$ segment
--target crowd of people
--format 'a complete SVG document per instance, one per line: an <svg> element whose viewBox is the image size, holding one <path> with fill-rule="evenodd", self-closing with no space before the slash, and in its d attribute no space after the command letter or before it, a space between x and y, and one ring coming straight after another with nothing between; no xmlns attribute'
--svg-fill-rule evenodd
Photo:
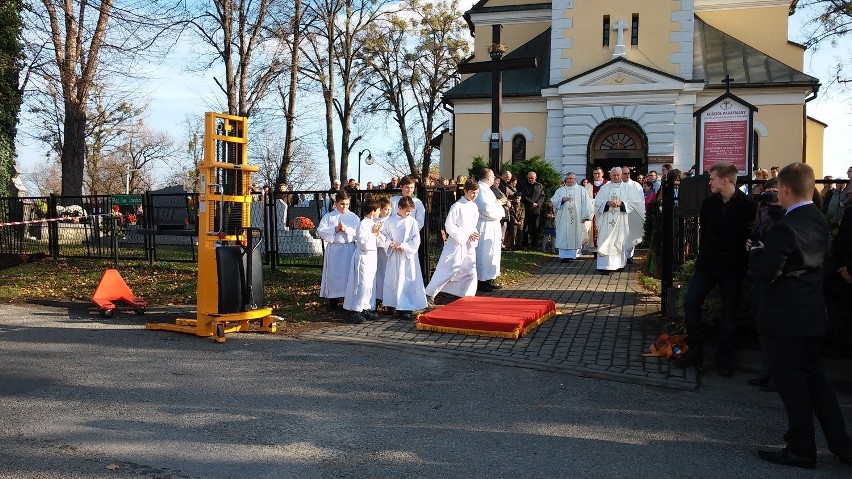
<svg viewBox="0 0 852 479"><path fill-rule="evenodd" d="M731 378L736 347L736 318L742 284L750 274L763 362L761 373L748 383L780 393L789 422L785 449L759 452L760 457L771 462L810 469L816 465L813 418L815 411L833 453L846 463L852 463L852 441L846 431L843 415L822 367L822 351L827 322L824 284L835 279L852 286L852 213L852 181L839 188L829 183L817 192L812 168L800 162L765 172L766 179L745 189L737 188L737 167L723 162L709 169L709 186L712 194L702 202L700 213L700 247L694 273L684 297L687 352L674 362L679 367L702 367L705 349L705 324L701 321L702 307L712 288L719 286L723 308L718 327L715 368L719 375ZM550 242L563 263L575 260L584 252L595 254L598 274L624 270L642 238L646 205L664 194L656 171L632 178L629 167L616 167L607 172L595 167L591 180L578 182L575 173L567 172L560 187L548 199L535 171L519 182L509 171L499 175L485 168L478 182L466 179L442 226L446 236L442 254L428 284L424 284L418 252L425 220L425 206L415 195L416 181L409 177L391 181L398 193L391 198L364 198L363 220L351 212L351 193L335 183L335 208L324 216L317 230L327 244L321 292L333 309L341 303L356 324L376 317L380 303L404 319L435 304L435 296L442 292L455 296L468 296L500 289L494 280L499 276L503 249L543 248ZM662 173L677 182L685 175L665 164ZM830 227L838 228L833 243L829 241ZM764 179L763 170L755 172L755 178Z"/></svg>

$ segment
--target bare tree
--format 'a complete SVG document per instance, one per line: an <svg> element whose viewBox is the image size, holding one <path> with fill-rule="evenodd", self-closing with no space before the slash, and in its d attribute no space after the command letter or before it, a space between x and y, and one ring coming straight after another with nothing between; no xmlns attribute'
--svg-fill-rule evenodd
<svg viewBox="0 0 852 479"><path fill-rule="evenodd" d="M426 177L430 174L433 149L429 141L445 123L441 99L455 77L458 63L468 54L469 44L464 35L465 27L462 21L457 1L428 3L412 0L407 6L407 16L392 16L379 27L375 25L369 32L367 46L364 50L364 57L371 70L372 86L376 92L370 104L371 112L389 115L396 125L400 134L400 148L407 161L410 173Z"/></svg>
<svg viewBox="0 0 852 479"><path fill-rule="evenodd" d="M110 77L126 75L133 71L127 65L145 54L148 61L155 53L153 48L156 41L168 39L167 32L178 23L176 16L179 12L180 3L167 0L43 0L32 2L25 20L26 26L25 41L32 67L39 74L26 78L40 79L54 84L63 108L63 120L61 138L62 195L82 195L90 94L100 75L106 74L104 64L109 70Z"/></svg>
<svg viewBox="0 0 852 479"><path fill-rule="evenodd" d="M295 138L296 108L298 96L298 91L297 87L300 68L300 58L303 33L303 10L301 0L294 0L292 15L289 22L282 22L278 35L288 47L290 57L288 83L285 90L284 85L279 86L278 90L285 116L285 126L283 151L278 168L276 180L273 184L290 183L289 175L294 152Z"/></svg>
<svg viewBox="0 0 852 479"><path fill-rule="evenodd" d="M389 0L319 0L306 5L305 65L300 69L306 76L320 85L325 106L325 145L328 155L328 172L330 180L348 177L349 156L363 136L352 131L359 106L369 88L365 76L368 72L367 65L360 59L367 29L385 14L392 13ZM337 157L334 136L335 118L341 130L340 164L339 177L337 169Z"/></svg>
<svg viewBox="0 0 852 479"><path fill-rule="evenodd" d="M150 180L146 186L142 180L153 176L151 170L155 163L161 163L168 166L177 155L178 150L172 137L164 132L155 131L140 121L125 132L123 144L117 150L114 156L122 163L125 174L129 170L130 178L130 191L138 191L150 186Z"/></svg>
<svg viewBox="0 0 852 479"><path fill-rule="evenodd" d="M222 78L215 78L217 84L226 97L228 113L249 117L265 97L276 80L284 71L283 53L284 47L274 33L273 4L276 0L212 0L209 5L193 22L197 33L214 52L216 61L221 62L224 69Z"/></svg>

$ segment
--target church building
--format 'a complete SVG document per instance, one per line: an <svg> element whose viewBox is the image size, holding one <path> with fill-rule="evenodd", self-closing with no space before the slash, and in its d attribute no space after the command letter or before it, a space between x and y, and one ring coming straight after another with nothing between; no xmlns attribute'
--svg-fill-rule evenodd
<svg viewBox="0 0 852 479"><path fill-rule="evenodd" d="M504 164L541 156L562 173L570 171L589 176L593 167L631 166L642 172L657 170L667 162L686 172L696 164L696 113L726 92L726 78L730 79L730 92L756 109L753 116L751 146L752 167L768 168L803 160L813 167L818 178L822 176L823 136L825 124L807 116L807 103L817 96L820 80L803 72L804 46L788 40L788 21L796 6L796 0L530 0L479 0L464 16L474 37L473 55L465 63L490 61L493 25L500 25L500 44L506 47L504 59L536 57L537 66L502 72L501 159ZM488 159L491 134L491 72L468 74L443 99L453 114L453 128L441 135L441 176L465 175L476 155Z"/></svg>

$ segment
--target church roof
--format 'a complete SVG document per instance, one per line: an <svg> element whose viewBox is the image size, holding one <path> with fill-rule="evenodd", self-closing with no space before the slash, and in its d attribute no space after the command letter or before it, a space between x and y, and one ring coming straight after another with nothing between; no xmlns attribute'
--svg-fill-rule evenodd
<svg viewBox="0 0 852 479"><path fill-rule="evenodd" d="M549 85L550 55L550 37L551 29L547 29L533 39L516 49L504 55L505 59L537 57L537 67L503 71L502 79L503 97L515 97L540 96L542 87ZM443 98L450 100L472 98L491 98L491 74L487 72L480 72L469 77L448 91Z"/></svg>
<svg viewBox="0 0 852 479"><path fill-rule="evenodd" d="M799 71L727 34L711 26L696 16L693 35L694 44L693 55L693 79L703 79L709 88L724 88L723 80L727 74L736 87L795 86L808 86L818 90L820 84L818 79Z"/></svg>

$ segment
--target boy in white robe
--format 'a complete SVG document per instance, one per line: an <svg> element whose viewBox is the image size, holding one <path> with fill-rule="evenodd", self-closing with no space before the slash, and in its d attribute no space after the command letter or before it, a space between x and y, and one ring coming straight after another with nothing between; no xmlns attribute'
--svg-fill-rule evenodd
<svg viewBox="0 0 852 479"><path fill-rule="evenodd" d="M413 196L416 186L414 180L410 177L405 176L399 183L399 187L401 191L401 195L396 195L391 198L392 209L391 216L395 216L398 210L398 203L401 198L406 197L412 199L414 206L413 216L416 220L418 225L418 231L423 229L425 222L426 210L424 205L421 200Z"/></svg>
<svg viewBox="0 0 852 479"><path fill-rule="evenodd" d="M626 265L625 241L629 234L628 215L632 207L630 203L623 200L629 195L628 187L621 182L622 171L620 167L615 167L610 172L610 181L601 187L595 199L595 205L597 224L599 229L597 263L597 270L599 274L608 274L612 271L621 271Z"/></svg>
<svg viewBox="0 0 852 479"><path fill-rule="evenodd" d="M554 246L558 249L559 257L562 262L568 262L578 257L578 252L582 247L589 233L590 220L592 216L592 205L586 190L576 183L576 175L571 172L566 174L564 185L557 189L550 200L557 210Z"/></svg>
<svg viewBox="0 0 852 479"><path fill-rule="evenodd" d="M352 266L349 270L347 291L343 303L344 309L353 312L348 322L361 323L368 319L376 319L377 315L374 310L376 304L375 285L377 265L377 250L384 247L384 236L380 233L383 223L375 221L380 213L379 200L371 199L366 202L365 208L366 214L359 227L356 242L356 248L352 261Z"/></svg>
<svg viewBox="0 0 852 479"><path fill-rule="evenodd" d="M386 237L386 250L388 258L385 272L383 294L383 305L396 309L396 316L400 316L406 319L413 319L412 311L425 309L427 305L423 278L418 257L418 251L420 244L420 234L417 221L411 215L414 210L414 203L411 197L403 197L399 200L397 214L392 216L383 225L382 230Z"/></svg>
<svg viewBox="0 0 852 479"><path fill-rule="evenodd" d="M355 239L360 223L358 216L348 210L350 199L348 192L343 191L336 193L335 202L335 209L323 216L317 228L318 235L325 243L325 252L323 258L323 272L321 281L320 296L329 300L329 308L334 310L346 294L348 277L348 268L351 264L355 249Z"/></svg>
<svg viewBox="0 0 852 479"><path fill-rule="evenodd" d="M387 254L384 245L377 250L377 268L375 280L375 289L377 302L376 307L377 311L382 306L383 290L385 273L387 261ZM386 196L378 199L380 207L380 215L373 220L379 223L384 223L390 216L392 209L391 201Z"/></svg>
<svg viewBox="0 0 852 479"><path fill-rule="evenodd" d="M435 305L434 298L440 291L457 296L474 296L477 288L476 261L476 251L479 235L478 228L479 212L478 207L474 201L478 194L479 184L469 179L464 186L464 196L450 207L445 223L445 228L448 238L443 248L442 253L435 270L425 291L427 295L427 302L431 308Z"/></svg>
<svg viewBox="0 0 852 479"><path fill-rule="evenodd" d="M497 199L491 189L494 179L494 172L487 168L483 170L481 179L479 183L479 191L475 201L479 209L480 218L478 223L479 239L479 244L476 249L476 266L478 281L478 290L485 292L491 292L501 288L493 282L500 275L500 267L502 247L502 232L500 221L506 212L503 207L507 202L506 198Z"/></svg>

